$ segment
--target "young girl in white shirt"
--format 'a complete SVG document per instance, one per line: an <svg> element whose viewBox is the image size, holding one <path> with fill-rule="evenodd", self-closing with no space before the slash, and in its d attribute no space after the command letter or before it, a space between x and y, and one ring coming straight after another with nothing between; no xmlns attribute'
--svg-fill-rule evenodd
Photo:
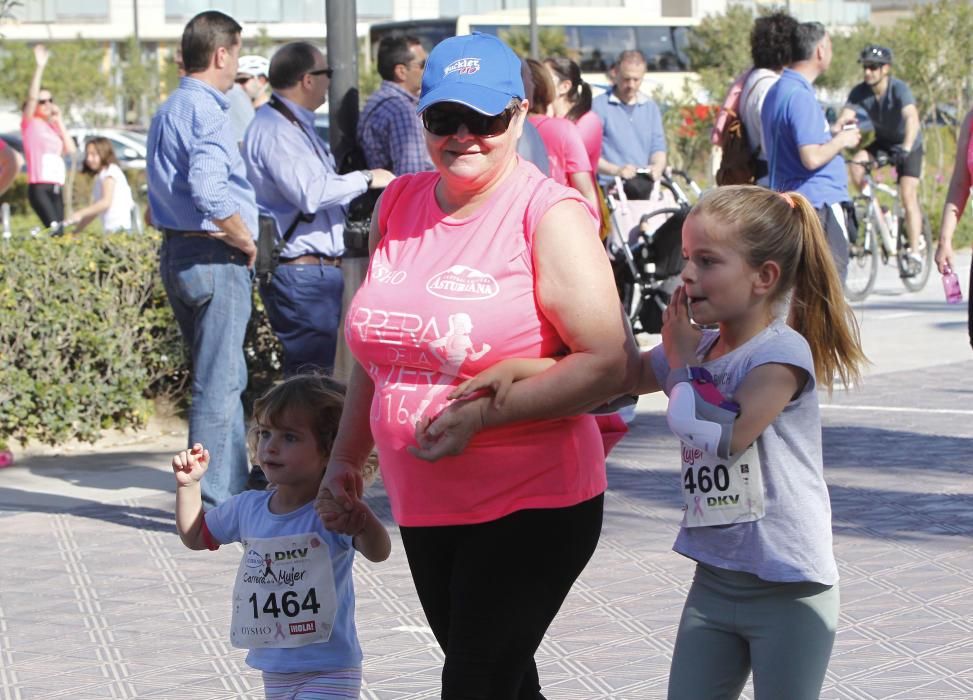
<svg viewBox="0 0 973 700"><path fill-rule="evenodd" d="M93 137L86 142L83 172L95 177L91 204L75 212L65 220L65 225L76 225L75 232L80 231L96 218L100 216L103 228L106 233L122 230L130 231L132 227L132 211L134 202L130 186L119 165L110 141L104 137Z"/></svg>

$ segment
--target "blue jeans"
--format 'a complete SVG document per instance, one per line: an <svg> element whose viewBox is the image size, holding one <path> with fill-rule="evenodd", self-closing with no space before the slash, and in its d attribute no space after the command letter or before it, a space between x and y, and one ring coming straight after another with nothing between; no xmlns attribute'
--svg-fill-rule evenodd
<svg viewBox="0 0 973 700"><path fill-rule="evenodd" d="M202 443L210 452L210 464L201 484L203 504L207 510L244 490L249 470L246 442L246 430L241 397L248 380L243 344L252 306L252 275L241 252L216 239L183 236L169 238L162 243L160 267L164 287L183 336L190 349L192 365L192 403L189 415L189 444Z"/></svg>
<svg viewBox="0 0 973 700"><path fill-rule="evenodd" d="M307 370L333 371L341 316L344 282L341 269L329 264L280 264L271 277L269 283L261 282L259 289L272 328L283 346L284 355L283 372L288 376Z"/></svg>

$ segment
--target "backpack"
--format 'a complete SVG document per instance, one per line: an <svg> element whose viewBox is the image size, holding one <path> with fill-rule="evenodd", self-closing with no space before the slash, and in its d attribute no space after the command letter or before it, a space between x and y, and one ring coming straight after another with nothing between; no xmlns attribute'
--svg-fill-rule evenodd
<svg viewBox="0 0 973 700"><path fill-rule="evenodd" d="M743 73L734 81L722 106L711 134L711 142L722 147L722 159L716 174L716 185L753 184L758 178L758 161L757 154L751 151L744 124L740 116L741 106L743 99L744 87L752 72L752 69ZM766 78L761 78L754 86L758 83Z"/></svg>
<svg viewBox="0 0 973 700"><path fill-rule="evenodd" d="M741 184L753 184L756 180L757 174L757 159L755 155L750 149L743 122L735 111L729 111L728 116L721 140L722 156L719 168L716 173L716 182L718 186Z"/></svg>

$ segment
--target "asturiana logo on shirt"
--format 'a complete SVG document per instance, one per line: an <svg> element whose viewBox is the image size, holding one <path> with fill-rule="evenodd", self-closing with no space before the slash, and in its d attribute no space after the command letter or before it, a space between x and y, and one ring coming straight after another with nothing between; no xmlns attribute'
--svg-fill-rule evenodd
<svg viewBox="0 0 973 700"><path fill-rule="evenodd" d="M455 265L433 276L427 283L426 288L429 293L441 298L453 300L479 300L492 298L499 293L499 286L496 280L490 275L463 265Z"/></svg>
<svg viewBox="0 0 973 700"><path fill-rule="evenodd" d="M475 57L457 59L445 67L443 74L444 77L454 72L463 75L471 75L479 71L480 67L480 59Z"/></svg>

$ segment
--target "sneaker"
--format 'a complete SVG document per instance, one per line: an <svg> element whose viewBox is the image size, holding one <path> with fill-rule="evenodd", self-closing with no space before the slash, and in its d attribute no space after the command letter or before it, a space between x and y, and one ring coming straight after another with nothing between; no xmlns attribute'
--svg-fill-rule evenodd
<svg viewBox="0 0 973 700"><path fill-rule="evenodd" d="M245 490L267 490L269 483L259 465L253 464L245 486Z"/></svg>
<svg viewBox="0 0 973 700"><path fill-rule="evenodd" d="M922 257L908 250L900 254L903 262L901 269L901 277L908 278L918 276L922 271L924 261Z"/></svg>

